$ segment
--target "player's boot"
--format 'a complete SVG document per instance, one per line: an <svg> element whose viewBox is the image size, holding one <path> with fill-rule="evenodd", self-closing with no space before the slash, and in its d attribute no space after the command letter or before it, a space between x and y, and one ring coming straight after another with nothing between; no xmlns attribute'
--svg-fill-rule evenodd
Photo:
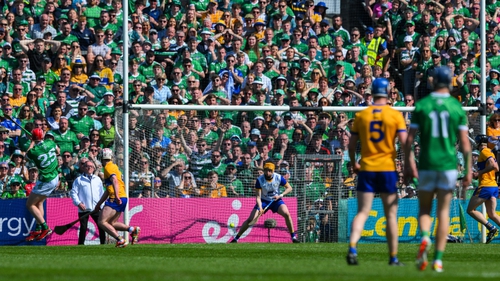
<svg viewBox="0 0 500 281"><path fill-rule="evenodd" d="M295 236L293 239L292 237L292 242L295 243L300 243L300 242Z"/></svg>
<svg viewBox="0 0 500 281"><path fill-rule="evenodd" d="M132 245L136 244L138 241L139 235L141 230L140 227L136 226L133 230L131 234L132 239L131 242Z"/></svg>
<svg viewBox="0 0 500 281"><path fill-rule="evenodd" d="M433 264L432 269L437 272L443 272L443 268L442 261L440 260L435 260Z"/></svg>
<svg viewBox="0 0 500 281"><path fill-rule="evenodd" d="M27 238L26 236L26 241L30 242L34 240L40 235L42 231L40 230L34 230L36 231L31 231L29 236Z"/></svg>
<svg viewBox="0 0 500 281"><path fill-rule="evenodd" d="M404 264L398 260L390 262L389 261L389 265L392 266L405 266L405 264Z"/></svg>
<svg viewBox="0 0 500 281"><path fill-rule="evenodd" d="M127 246L129 244L124 240L126 239L122 239L116 242L116 247L121 248L123 248Z"/></svg>
<svg viewBox="0 0 500 281"><path fill-rule="evenodd" d="M488 244L493 240L495 236L498 232L498 230L499 229L495 228L488 232L488 234L486 240L486 244Z"/></svg>
<svg viewBox="0 0 500 281"><path fill-rule="evenodd" d="M422 271L425 270L428 264L428 258L427 256L432 244L432 243L429 237L423 237L420 244L419 249L416 260L416 263L417 269Z"/></svg>
<svg viewBox="0 0 500 281"><path fill-rule="evenodd" d="M346 258L347 260L347 264L350 265L358 265L357 254L350 252L348 252L348 254Z"/></svg>
<svg viewBox="0 0 500 281"><path fill-rule="evenodd" d="M40 235L36 237L36 240L39 241L47 237L52 234L52 229L48 228L44 230L41 230L41 231Z"/></svg>
<svg viewBox="0 0 500 281"><path fill-rule="evenodd" d="M233 238L230 243L238 243L238 240L234 238Z"/></svg>

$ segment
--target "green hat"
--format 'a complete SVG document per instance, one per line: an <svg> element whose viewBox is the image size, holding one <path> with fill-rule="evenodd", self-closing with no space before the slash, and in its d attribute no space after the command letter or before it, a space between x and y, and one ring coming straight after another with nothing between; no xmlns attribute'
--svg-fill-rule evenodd
<svg viewBox="0 0 500 281"><path fill-rule="evenodd" d="M61 14L59 17L59 19L68 19L68 16L65 14Z"/></svg>
<svg viewBox="0 0 500 281"><path fill-rule="evenodd" d="M276 90L276 93L274 94L284 95L285 95L285 94L284 90L280 89Z"/></svg>
<svg viewBox="0 0 500 281"><path fill-rule="evenodd" d="M275 61L274 57L270 56L265 57L265 60L272 60L274 62Z"/></svg>
<svg viewBox="0 0 500 281"><path fill-rule="evenodd" d="M261 77L255 77L255 79L252 84L259 84L264 85L264 84Z"/></svg>
<svg viewBox="0 0 500 281"><path fill-rule="evenodd" d="M480 154L478 150L474 150L472 153L472 155L480 156L478 155Z"/></svg>
<svg viewBox="0 0 500 281"><path fill-rule="evenodd" d="M292 118L292 113L290 112L285 112L282 116L283 118L288 117Z"/></svg>
<svg viewBox="0 0 500 281"><path fill-rule="evenodd" d="M291 69L295 68L300 69L300 64L297 62L292 62L290 67Z"/></svg>
<svg viewBox="0 0 500 281"><path fill-rule="evenodd" d="M201 32L200 34L206 34L213 35L212 31L208 28L204 28Z"/></svg>
<svg viewBox="0 0 500 281"><path fill-rule="evenodd" d="M20 26L24 26L27 25L25 26L29 25L28 21L26 20L21 20L19 23Z"/></svg>
<svg viewBox="0 0 500 281"><path fill-rule="evenodd" d="M491 85L499 85L500 83L497 79L492 79L490 82Z"/></svg>
<svg viewBox="0 0 500 281"><path fill-rule="evenodd" d="M123 54L120 48L115 48L117 47L113 48L112 49L111 54L116 54L123 55Z"/></svg>
<svg viewBox="0 0 500 281"><path fill-rule="evenodd" d="M479 86L480 84L478 80L476 79L475 79L469 84L472 86Z"/></svg>
<svg viewBox="0 0 500 281"><path fill-rule="evenodd" d="M415 26L415 25L414 21L410 20L408 21L406 21L405 25L411 25Z"/></svg>
<svg viewBox="0 0 500 281"><path fill-rule="evenodd" d="M227 113L223 116L222 120L227 119L233 121L234 121L233 115L231 113Z"/></svg>
<svg viewBox="0 0 500 281"><path fill-rule="evenodd" d="M282 80L287 81L287 78L283 75L278 75L280 76L276 77L276 80Z"/></svg>
<svg viewBox="0 0 500 281"><path fill-rule="evenodd" d="M12 161L11 161L7 164L10 166L14 166L15 168L16 164Z"/></svg>
<svg viewBox="0 0 500 281"><path fill-rule="evenodd" d="M96 112L96 108L94 107L89 106L87 112L91 111Z"/></svg>
<svg viewBox="0 0 500 281"><path fill-rule="evenodd" d="M283 34L281 38L281 41L286 40L290 40L290 36L287 34Z"/></svg>
<svg viewBox="0 0 500 281"><path fill-rule="evenodd" d="M317 93L318 94L319 93L318 88L311 88L309 91L309 93Z"/></svg>
<svg viewBox="0 0 500 281"><path fill-rule="evenodd" d="M18 183L22 184L23 182L22 178L18 175L14 175L16 176L13 176L9 182L9 184Z"/></svg>
<svg viewBox="0 0 500 281"><path fill-rule="evenodd" d="M273 159L280 160L282 159L282 155L279 153L274 153L273 155Z"/></svg>
<svg viewBox="0 0 500 281"><path fill-rule="evenodd" d="M232 166L236 168L238 166L233 162L229 163L228 163L226 167Z"/></svg>

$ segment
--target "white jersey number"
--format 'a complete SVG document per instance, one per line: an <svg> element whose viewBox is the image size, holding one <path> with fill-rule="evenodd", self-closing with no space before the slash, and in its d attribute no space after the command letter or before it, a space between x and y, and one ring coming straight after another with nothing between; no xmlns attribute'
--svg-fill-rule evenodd
<svg viewBox="0 0 500 281"><path fill-rule="evenodd" d="M448 138L449 134L448 133L449 113L447 111L443 111L438 114L438 112L437 111L433 111L428 115L432 122L432 137L435 138ZM440 133L439 127L441 127L441 131Z"/></svg>
<svg viewBox="0 0 500 281"><path fill-rule="evenodd" d="M37 159L41 162L40 163L41 168L43 168L47 167L53 162L57 159L56 154L56 150L57 149L53 148L46 154L43 154L39 155Z"/></svg>

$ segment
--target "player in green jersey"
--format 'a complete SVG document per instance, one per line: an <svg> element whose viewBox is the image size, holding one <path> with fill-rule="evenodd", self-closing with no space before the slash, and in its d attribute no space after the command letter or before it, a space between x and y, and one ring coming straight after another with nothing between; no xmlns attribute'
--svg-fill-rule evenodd
<svg viewBox="0 0 500 281"><path fill-rule="evenodd" d="M29 196L26 204L27 208L36 220L36 226L35 230L30 232L30 234L26 239L26 241L31 241L35 240L40 241L52 233L52 231L48 226L44 218L44 212L43 203L57 186L59 182L57 167L58 167L57 155L60 151L53 140L44 140L44 134L43 130L39 128L35 128L32 132L32 141L26 153L27 157L35 164L39 171L39 179Z"/></svg>
<svg viewBox="0 0 500 281"><path fill-rule="evenodd" d="M437 217L439 221L437 230L433 269L438 272L442 272L442 257L445 249L449 227L449 208L458 173L455 146L458 134L465 160L466 174L463 180L463 186L469 186L472 177L471 168L471 147L468 138L467 117L460 104L454 97L450 96L449 89L452 80L451 71L448 67L444 66L435 69L432 75L434 90L431 94L418 102L412 117L409 134L405 147L405 165L407 177L419 178L419 202L420 208L419 221L422 238L417 257L417 266L419 270L424 270L427 265L427 254L431 247L430 232L432 221L430 214L434 197L437 197ZM418 173L411 147L418 129L420 133L420 145L421 149L418 167Z"/></svg>

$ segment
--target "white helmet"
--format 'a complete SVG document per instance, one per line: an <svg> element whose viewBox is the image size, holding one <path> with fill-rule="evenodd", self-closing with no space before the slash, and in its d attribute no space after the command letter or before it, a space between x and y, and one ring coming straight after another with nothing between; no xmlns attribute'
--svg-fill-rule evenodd
<svg viewBox="0 0 500 281"><path fill-rule="evenodd" d="M102 160L112 160L113 152L110 148L104 148L102 151Z"/></svg>

